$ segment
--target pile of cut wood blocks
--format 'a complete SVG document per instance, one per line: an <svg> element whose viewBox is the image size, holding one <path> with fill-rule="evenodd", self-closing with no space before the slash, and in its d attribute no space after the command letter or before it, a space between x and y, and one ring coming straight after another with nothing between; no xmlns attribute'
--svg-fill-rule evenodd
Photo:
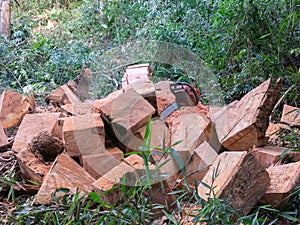
<svg viewBox="0 0 300 225"><path fill-rule="evenodd" d="M180 108L163 121L159 117L161 111L176 100L170 89L171 81L152 82L149 64L139 64L127 68L122 79L122 88L102 99L90 100L88 93L93 78L90 69L85 69L73 80L51 92L46 98L49 107L42 109L36 105L32 95L26 96L7 90L3 91L0 100L0 145L2 149L9 144L5 131L14 127L17 132L12 144L12 150L16 156L25 183L31 181L41 184L36 195L36 203L45 204L51 202L51 193L58 188L68 188L73 192L80 189L82 193L96 192L102 194L116 185L120 185L126 176L126 186L142 185L146 175L144 161L140 154L128 154L126 153L142 151L148 121L150 121L151 135L150 145L149 168L157 178L154 182L151 194L156 193L152 203L165 204L166 209L170 209L175 196L167 193L175 189L184 188L187 183L193 189L197 189L200 196L205 200L214 196L228 199L234 208L246 215L258 203L280 207L286 200L300 180L300 153L291 150L282 157L287 148L268 144L270 139L274 138L274 131L281 129L290 129L290 125L299 127L300 117L294 107L285 105L281 124L269 124L269 117L280 96L281 90L281 82L280 78L273 86L270 79L245 95L241 99L223 107L209 107L199 103L195 106ZM106 201L115 202L118 198L118 188L103 197ZM212 192L207 186L214 187ZM288 161L282 158L288 157Z"/></svg>

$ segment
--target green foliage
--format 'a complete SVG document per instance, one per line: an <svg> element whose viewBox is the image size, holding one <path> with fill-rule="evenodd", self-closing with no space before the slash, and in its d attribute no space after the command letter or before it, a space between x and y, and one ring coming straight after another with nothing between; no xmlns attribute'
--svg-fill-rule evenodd
<svg viewBox="0 0 300 225"><path fill-rule="evenodd" d="M9 171L3 174L2 174L0 182L0 190L4 189L8 189L7 199L8 201L12 200L12 202L15 198L15 189L14 189L17 184L18 186L18 182L15 176L15 170L11 170L13 171Z"/></svg>
<svg viewBox="0 0 300 225"><path fill-rule="evenodd" d="M288 94L287 101L291 104L297 105L300 93L299 84L300 77L299 70L300 53L299 49L300 39L300 26L299 5L296 0L264 1L259 0L243 1L232 0L228 1L205 1L195 0L191 1L121 0L99 1L87 0L85 1L71 1L61 2L57 5L52 1L47 2L33 1L25 1L22 12L17 6L15 10L14 26L22 26L24 30L14 27L14 36L28 36L28 28L47 24L47 19L55 19L59 24L50 42L58 48L62 48L66 55L61 57L69 57L68 52L69 48L62 47L59 43L66 45L68 40L80 46L88 46L94 54L100 54L104 50L132 40L151 40L166 41L184 46L199 55L209 67L215 71L222 87L224 98L229 102L240 97L269 77L275 78L284 77L284 88L286 89L294 83L297 87ZM66 72L67 79L73 76L69 70L75 70L80 67L79 63L87 63L85 53L70 50L70 54L77 54L81 61L69 63L62 60L62 78ZM153 71L155 75L163 77L173 76L175 70L167 65L160 65L156 67L159 72ZM59 70L52 72L57 65L50 61L50 65L41 66L45 72L46 76L57 76ZM29 18L38 15L45 19L35 21ZM181 79L188 80L189 75L180 73ZM38 57L41 52L31 52ZM38 38L33 42L41 42ZM23 18L21 23L17 18ZM97 60L93 57L90 61ZM52 67L48 73L48 67ZM56 78L54 80L65 80ZM21 85L25 86L21 80Z"/></svg>
<svg viewBox="0 0 300 225"><path fill-rule="evenodd" d="M32 90L39 94L43 94L47 91L53 90L58 85L66 82L79 74L82 65L88 63L90 50L79 43L76 42L62 46L53 43L45 38L41 38L33 43L13 44L14 39L10 44L0 39L1 52L0 57L0 85L8 88L17 89L21 91Z"/></svg>
<svg viewBox="0 0 300 225"><path fill-rule="evenodd" d="M295 1L279 1L275 3L271 1L195 1L116 1L107 1L104 8L104 21L108 28L109 36L113 43L121 43L125 41L145 38L155 40L166 41L182 45L194 51L212 68L216 70L223 88L225 98L230 101L239 97L255 87L268 77L276 78L280 76L284 77L286 87L298 83L300 78L299 70L299 51L297 51L300 42L299 27L300 18L298 13L299 7ZM299 96L299 88L290 94L289 98L294 104Z"/></svg>

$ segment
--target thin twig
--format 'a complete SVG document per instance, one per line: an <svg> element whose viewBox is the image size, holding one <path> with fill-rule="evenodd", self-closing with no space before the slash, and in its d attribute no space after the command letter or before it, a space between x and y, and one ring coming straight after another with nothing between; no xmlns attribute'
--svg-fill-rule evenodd
<svg viewBox="0 0 300 225"><path fill-rule="evenodd" d="M9 73L11 73L14 78L21 89L23 89L22 85L21 84L13 72L5 65L1 63L0 64L0 65L4 67L5 69L9 71Z"/></svg>
<svg viewBox="0 0 300 225"><path fill-rule="evenodd" d="M272 115L274 112L276 110L283 100L287 95L295 86L296 85L292 85L292 86L288 88L288 89L278 101L274 107L271 114L270 113L269 119L269 123L270 121L271 123Z"/></svg>
<svg viewBox="0 0 300 225"><path fill-rule="evenodd" d="M289 126L291 129L296 128L300 130L300 125L295 124L291 124L283 121L277 121L279 122L275 122L275 124L281 124Z"/></svg>

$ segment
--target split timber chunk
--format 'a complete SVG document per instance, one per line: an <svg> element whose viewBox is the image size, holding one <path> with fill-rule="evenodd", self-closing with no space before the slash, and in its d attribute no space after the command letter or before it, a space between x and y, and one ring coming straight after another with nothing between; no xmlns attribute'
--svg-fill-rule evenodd
<svg viewBox="0 0 300 225"><path fill-rule="evenodd" d="M153 183L151 185L151 189L147 190L145 194L150 200L152 204L158 204L163 206L168 210L173 209L176 207L173 203L175 202L176 198L174 194L170 194L172 191L167 181L157 173L155 175L155 166L149 162L149 169ZM146 177L144 160L138 155L133 154L125 158L124 161L133 167L134 167L135 171L138 175L139 179L141 179L142 180L141 185L148 184L143 181L146 181ZM162 216L163 215L160 208L160 210L155 210L155 214L154 217ZM126 178L126 180L131 179L132 172L131 174L130 172L125 174ZM136 181L132 180L131 184L135 184Z"/></svg>
<svg viewBox="0 0 300 225"><path fill-rule="evenodd" d="M123 179L126 181L126 186L131 187L138 184L142 185L147 184L143 182L145 173L144 168L144 161L140 156L136 155L130 155L124 159L122 163L115 167L102 177L97 180L93 185L95 192L99 194L103 194L106 191L117 185L117 186L121 185ZM168 194L172 191L165 181L160 181L151 185L151 190L146 190L145 194L150 200L152 204L160 204L164 206L166 211L174 207L172 204L176 199L174 194ZM117 187L116 189L110 191L103 196L104 200L112 204L122 200L120 191ZM160 215L161 210L155 211L155 217ZM150 164L149 170L153 172L154 166ZM142 181L140 184L139 181Z"/></svg>
<svg viewBox="0 0 300 225"><path fill-rule="evenodd" d="M174 149L181 152L190 152L190 154L193 154L194 150L202 143L209 140L211 131L211 120L206 116L200 113L192 113L186 114L181 115L174 120L172 124L171 133L171 142L172 144L178 141L182 141L179 144L174 146Z"/></svg>
<svg viewBox="0 0 300 225"><path fill-rule="evenodd" d="M280 127L287 129L291 129L291 127L296 126L300 127L300 116L299 112L300 108L298 108L291 106L287 105L284 105L282 113L282 116L280 121L284 123L285 124L279 124Z"/></svg>
<svg viewBox="0 0 300 225"><path fill-rule="evenodd" d="M89 89L90 91L90 85L92 81L92 73L90 69L88 68L83 68L80 74L72 80L67 83L67 85L75 94L81 101L84 101L88 99Z"/></svg>
<svg viewBox="0 0 300 225"><path fill-rule="evenodd" d="M218 156L217 152L210 146L208 142L204 141L201 145L196 148L192 157L188 164L186 166L186 174L187 174L186 178L189 185L193 186L195 184L195 180L197 182L203 179L207 172L209 168L213 163Z"/></svg>
<svg viewBox="0 0 300 225"><path fill-rule="evenodd" d="M135 146L130 145L135 138L134 133L140 128L144 126L155 112L155 110L151 104L142 97L133 89L129 89L124 93L118 96L114 101L111 108L111 123L112 129L115 135L120 142L125 146L131 149L135 149Z"/></svg>
<svg viewBox="0 0 300 225"><path fill-rule="evenodd" d="M45 204L50 203L51 199L51 194L59 188L68 188L73 193L75 193L77 189L87 194L92 191L92 184L95 180L66 153L61 153L53 163L36 197L36 202L40 204Z"/></svg>
<svg viewBox="0 0 300 225"><path fill-rule="evenodd" d="M22 150L16 155L20 169L22 176L25 180L31 180L40 184L42 184L43 181L51 166L51 163L46 163L37 157L32 151L25 147L23 150Z"/></svg>
<svg viewBox="0 0 300 225"><path fill-rule="evenodd" d="M263 195L269 186L270 180L268 173L257 161L252 155L245 152L223 152L216 159L205 176L202 181L209 186L214 188L213 190L216 197L229 198L229 201L234 208L246 215ZM198 189L199 196L205 200L206 200L210 197L214 197L212 192L207 187L202 184L199 184ZM206 194L210 192L210 196Z"/></svg>
<svg viewBox="0 0 300 225"><path fill-rule="evenodd" d="M157 108L156 102L156 98L155 87L152 81L151 82L150 65L148 64L142 64L138 65L130 66L126 69L126 71L122 79L122 88L125 92L129 89L132 88L139 94L144 98L155 108Z"/></svg>
<svg viewBox="0 0 300 225"><path fill-rule="evenodd" d="M114 102L118 97L118 96L122 94L123 92L122 90L118 90L116 91L111 93L107 96L105 98L96 100L94 104L94 110L100 112L101 112L101 114L107 118L107 120L111 117L113 108Z"/></svg>
<svg viewBox="0 0 300 225"><path fill-rule="evenodd" d="M66 150L69 155L73 157L76 156L95 154L102 153L105 151L105 138L104 125L102 120L99 114L87 114L85 115L75 116L69 117L65 117L63 123L63 142Z"/></svg>
<svg viewBox="0 0 300 225"><path fill-rule="evenodd" d="M151 81L151 77L150 66L149 64L135 64L137 65L129 66L128 66L125 73L123 77L124 80L126 80L127 85L130 85L135 82L139 80L144 80ZM126 88L124 87L122 86L122 89Z"/></svg>
<svg viewBox="0 0 300 225"><path fill-rule="evenodd" d="M300 180L300 162L291 163L272 167L269 167L267 170L271 179L270 185L266 191L264 195L260 200L260 202L265 204L269 204L277 208L281 207L287 204L289 199L289 195L292 194L294 188L299 184Z"/></svg>
<svg viewBox="0 0 300 225"><path fill-rule="evenodd" d="M219 111L223 109L223 107L210 107L208 112L207 116L211 118L213 115L214 114Z"/></svg>
<svg viewBox="0 0 300 225"><path fill-rule="evenodd" d="M116 148L111 148L113 149L107 149L105 152L96 154L87 155L83 155L81 158L82 163L83 167L93 178L98 179L108 172L116 166L120 164L122 159L123 159L123 153L120 149Z"/></svg>
<svg viewBox="0 0 300 225"><path fill-rule="evenodd" d="M121 162L120 164L113 168L107 173L105 174L93 183L93 188L96 193L100 195L101 195L105 192L111 189L115 186L117 185L117 186L121 185L123 176L125 176L126 173L130 172L134 174L135 169L127 163L125 162ZM120 198L121 194L119 189L118 188L108 192L108 193L102 196L103 200L112 204L116 202L121 199Z"/></svg>
<svg viewBox="0 0 300 225"><path fill-rule="evenodd" d="M56 137L61 138L61 132L62 134L61 126L59 126L59 118L63 115L60 113L37 113L35 114L26 114L20 125L12 147L12 150L17 153L26 148L27 148L27 146L35 136L42 132L48 132L52 134L52 135Z"/></svg>
<svg viewBox="0 0 300 225"><path fill-rule="evenodd" d="M268 137L268 141L271 142L276 143L276 139L278 139L278 137L280 130L280 125L278 123L274 124L275 123L269 123L269 125L265 133L266 137L267 139Z"/></svg>
<svg viewBox="0 0 300 225"><path fill-rule="evenodd" d="M5 129L11 128L16 126L19 125L25 114L29 112L31 105L28 97L18 93L8 90L4 90L0 97L0 125Z"/></svg>
<svg viewBox="0 0 300 225"><path fill-rule="evenodd" d="M282 154L288 150L286 147L270 146L264 146L266 147L256 148L251 151L251 153L265 169L275 164L286 161L291 161L295 162L296 161L300 161L300 154L299 152L295 152L290 149L282 158Z"/></svg>
<svg viewBox="0 0 300 225"><path fill-rule="evenodd" d="M142 170L144 164L143 163L143 159L139 156L135 155L131 155L126 158L118 165L113 168L97 180L96 181L93 185L94 189L96 193L101 194L106 191L107 191L116 185L121 185L123 181L123 179L126 175L126 177L125 181L127 186L132 186L137 184L136 182L141 178L137 172L138 170ZM117 189L108 193L105 198L108 202L112 203L116 202L119 198L119 192Z"/></svg>
<svg viewBox="0 0 300 225"><path fill-rule="evenodd" d="M129 87L125 89L125 93L129 88L132 88L146 100L155 108L157 108L156 99L155 88L153 83L151 82L153 81L145 80L138 80L129 84Z"/></svg>
<svg viewBox="0 0 300 225"><path fill-rule="evenodd" d="M0 123L0 149L8 145L9 143L6 135Z"/></svg>
<svg viewBox="0 0 300 225"><path fill-rule="evenodd" d="M67 113L68 115L77 116L86 114L90 114L93 113L93 103L81 103L77 104L70 104L62 105L61 107L62 111Z"/></svg>
<svg viewBox="0 0 300 225"><path fill-rule="evenodd" d="M253 146L260 146L265 144L265 132L268 127L268 119L278 99L281 89L281 79L278 80L273 89L271 86L271 80L269 79L259 86L248 93L239 101L234 101L222 110L219 111L213 114L212 119L215 124L218 137L221 144L229 150L247 150Z"/></svg>
<svg viewBox="0 0 300 225"><path fill-rule="evenodd" d="M53 106L58 107L68 104L76 104L81 103L81 101L75 93L74 93L66 84L56 89L49 94L45 99L45 101L49 104L50 102Z"/></svg>
<svg viewBox="0 0 300 225"><path fill-rule="evenodd" d="M151 136L150 149L152 153L150 157L150 161L155 164L155 163L161 159L162 155L162 151L160 150L156 150L157 148L161 148L161 150L164 146L165 148L169 148L171 143L171 132L169 128L166 125L164 121L157 119L153 119L151 122ZM140 136L140 141L137 146L142 146L143 142L143 139L145 135L147 125L146 125L137 131Z"/></svg>
<svg viewBox="0 0 300 225"><path fill-rule="evenodd" d="M189 114L184 114L176 117L172 123L171 134L171 143L172 145L177 142L181 142L180 143L172 147L174 150L174 152L166 154L166 155L161 161L160 165L162 165L160 168L160 172L171 178L171 183L173 178L172 177L182 170L188 163L194 153L195 149L202 143L205 141L209 141L211 129L211 120L203 114L199 113L191 113Z"/></svg>

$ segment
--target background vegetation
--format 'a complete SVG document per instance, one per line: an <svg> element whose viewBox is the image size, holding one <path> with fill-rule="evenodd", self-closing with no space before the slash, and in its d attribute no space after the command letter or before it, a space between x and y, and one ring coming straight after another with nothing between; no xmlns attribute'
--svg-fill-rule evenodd
<svg viewBox="0 0 300 225"><path fill-rule="evenodd" d="M171 42L187 48L198 55L213 72L217 78L227 103L239 98L269 77L275 79L284 77L284 92L293 85L295 86L288 94L283 102L300 107L300 5L298 0L238 0L223 1L219 0L191 0L187 1L171 0L73 0L57 1L23 0L20 7L12 0L12 33L10 43L0 38L0 83L1 89L7 88L26 93L33 90L37 96L43 97L51 90L78 75L82 67L97 64L98 58L106 51L112 49L130 41L143 40L154 40ZM34 207L29 200L15 207L19 213L13 218L21 223L30 224L37 220L47 224L89 224L101 218L115 225L118 218L124 218L123 224L131 224L130 216L137 216L135 219L147 224L152 215L146 199L133 205L132 193L142 192L146 190L136 189L129 190L121 189L128 202L117 207L111 206L109 213L102 211L103 204L99 196L91 194L89 202L77 194L71 195L67 193L63 199L49 207ZM294 217L299 210L299 186L294 198L284 211L262 207L257 209L250 215L244 218L232 209L226 202L219 199L212 199L204 204L195 192L189 197L186 192L176 193L178 199L176 204L180 206L182 202L195 202L206 210L195 211L195 219L207 219L207 224L239 223L250 224L271 224L279 221L297 221ZM178 79L195 82L195 78L169 65L150 62L155 79ZM99 91L102 96L117 88L121 80L117 70L115 76L104 79L105 89ZM181 216L180 211L173 214L164 213L172 225ZM13 175L4 178L11 188L16 180ZM55 20L57 24L46 28L49 20ZM151 213L142 218L137 217L147 210ZM293 136L285 136L293 141L297 140ZM299 142L294 143L299 149Z"/></svg>
<svg viewBox="0 0 300 225"><path fill-rule="evenodd" d="M280 76L284 78L285 90L292 85L297 85L289 94L287 100L290 104L299 105L300 57L300 6L297 0L264 1L260 0L249 0L239 1L235 0L225 1L214 0L210 1L194 0L189 1L123 0L96 1L92 0L72 1L34 1L23 1L20 8L12 0L13 22L12 41L8 43L1 39L0 56L0 72L1 86L20 90L25 87L30 87L37 93L44 93L54 86L61 84L75 76L83 65L88 66L96 61L98 56L107 50L133 40L155 40L171 42L186 47L201 57L208 67L212 69L219 80L226 102L237 99L269 77L276 79ZM167 65L152 64L154 74L163 77L170 77L175 76L177 70ZM41 33L33 32L34 28L47 25L48 20L54 20L58 23L54 30L43 29ZM193 81L192 77L185 76L188 80Z"/></svg>

